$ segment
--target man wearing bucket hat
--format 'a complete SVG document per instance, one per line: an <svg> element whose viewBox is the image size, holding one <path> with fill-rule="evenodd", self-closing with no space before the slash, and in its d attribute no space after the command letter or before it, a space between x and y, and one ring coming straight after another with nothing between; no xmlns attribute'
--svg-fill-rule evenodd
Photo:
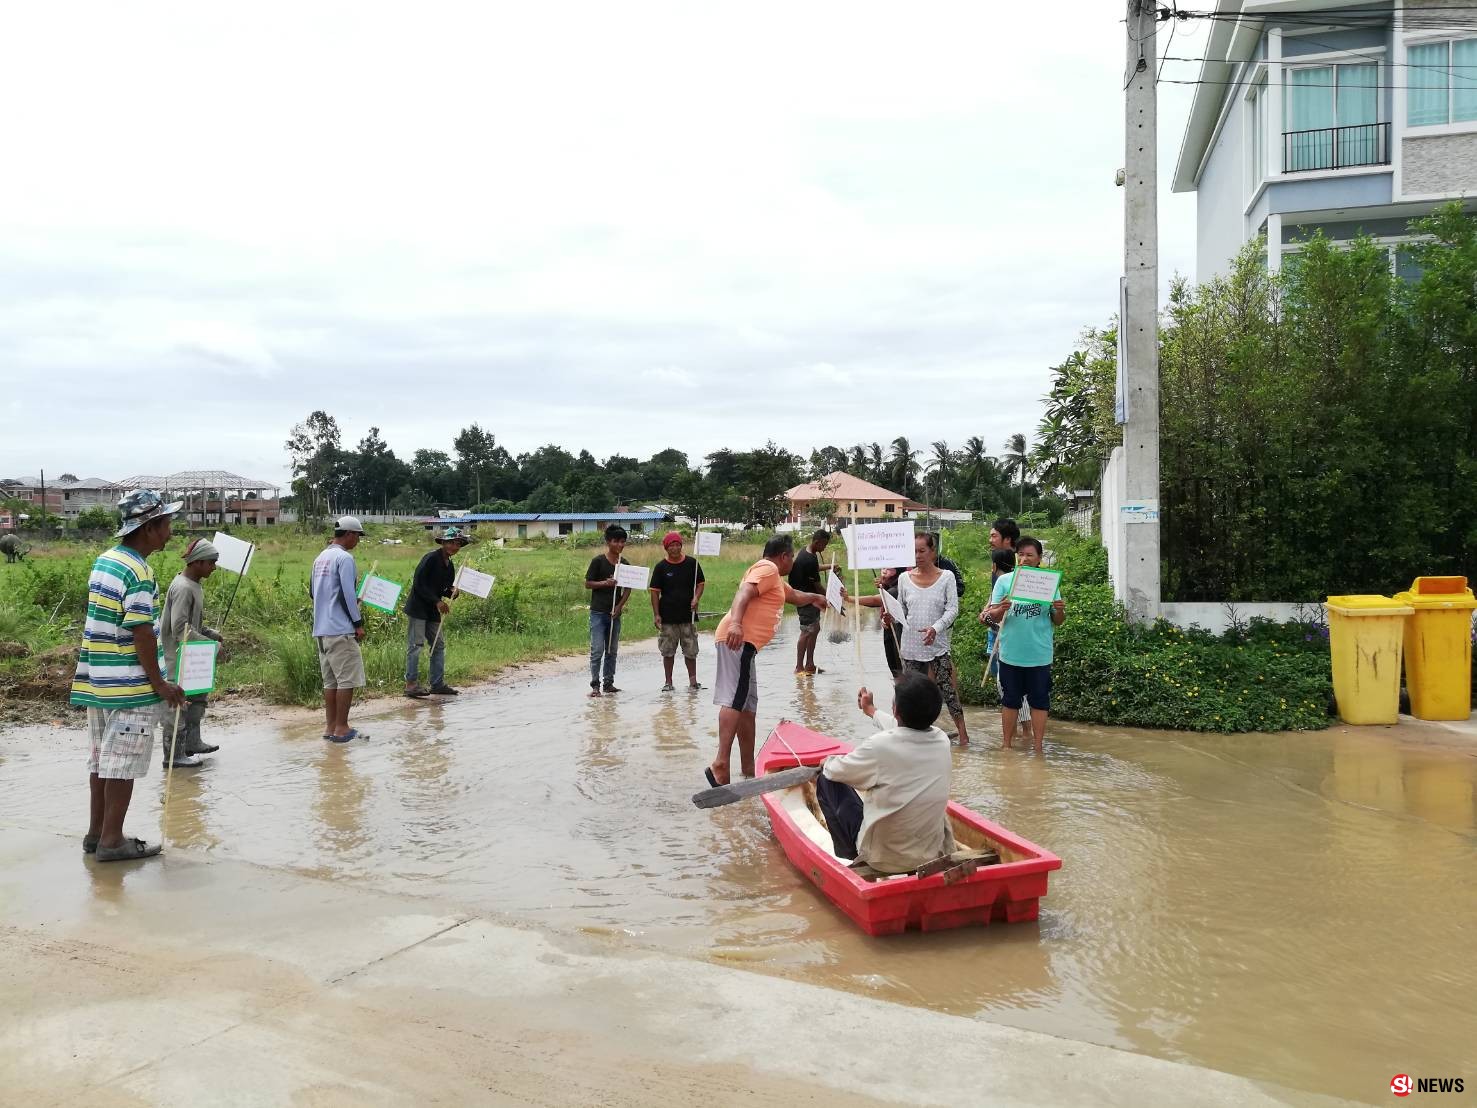
<svg viewBox="0 0 1477 1108"><path fill-rule="evenodd" d="M185 640L202 638L222 642L221 634L203 624L203 581L215 571L220 555L213 543L203 538L196 538L189 543L182 556L186 566L171 582L167 591L161 621L161 637L166 675L176 674L178 648ZM217 752L218 746L204 742L201 736L201 725L208 707L208 693L188 697L180 736L166 734L166 742L175 739L175 749L165 748L165 763L180 767L200 766L199 755Z"/></svg>
<svg viewBox="0 0 1477 1108"><path fill-rule="evenodd" d="M432 695L457 695L458 691L444 682L445 640L442 634L441 618L449 612L449 600L456 595L452 560L457 552L473 541L465 529L452 526L436 539L437 548L423 556L415 571L406 608L408 622L405 696L420 699ZM419 660L421 651L428 638L433 643L429 664L430 690L419 684Z"/></svg>
<svg viewBox="0 0 1477 1108"><path fill-rule="evenodd" d="M694 619L705 584L704 574L697 559L683 556L683 535L673 530L661 539L666 557L653 568L650 581L651 600L655 625L659 633L658 646L663 662L665 681L662 691L674 691L673 673L676 651L681 646L691 691L701 688L695 671L699 646Z"/></svg>
<svg viewBox="0 0 1477 1108"><path fill-rule="evenodd" d="M97 557L89 575L87 608L78 666L71 690L71 704L86 708L90 743L89 763L90 817L82 848L102 862L130 860L155 856L163 847L122 834L135 780L147 774L160 702L177 709L186 704L182 689L166 680L160 669L154 624L157 614L157 583L146 557L163 549L171 538L171 518L181 503L167 503L153 490L139 490L127 496L117 504L122 524L115 537L122 541Z"/></svg>
<svg viewBox="0 0 1477 1108"><path fill-rule="evenodd" d="M364 622L356 594L356 567L352 553L365 531L357 517L345 516L336 520L333 540L315 560L311 569L310 592L313 603L313 634L320 662L326 721L325 739L344 744L361 735L347 725L354 690L365 685L365 671L360 646L365 634Z"/></svg>

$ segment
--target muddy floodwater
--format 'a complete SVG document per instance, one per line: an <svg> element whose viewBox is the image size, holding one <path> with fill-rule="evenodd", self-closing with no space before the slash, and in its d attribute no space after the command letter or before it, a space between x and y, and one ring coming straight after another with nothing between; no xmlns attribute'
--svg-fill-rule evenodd
<svg viewBox="0 0 1477 1108"><path fill-rule="evenodd" d="M622 653L618 696L589 701L583 668L544 668L444 702L413 702L358 721L370 738L341 748L322 741L321 718L252 719L206 728L222 749L205 769L175 772L167 828L174 847L459 903L495 916L700 958L1360 1100L1385 1102L1393 1073L1477 1077L1477 746L1376 728L1285 735L1205 736L1053 725L1044 759L999 748L994 714L970 710L975 746L955 753L955 798L1063 857L1037 923L869 940L784 860L757 800L705 812L690 806L717 733L710 691L661 693L660 660L648 646ZM85 823L85 735L77 716L65 728L21 728L0 735L0 824L80 835ZM820 643L824 674L812 680L793 676L793 616L760 658L760 729L782 716L854 740L869 731L854 705L858 660L851 644ZM163 790L156 770L135 795L129 830L154 837ZM866 679L875 689L887 683L876 630L864 631ZM704 635L700 680L712 680L711 636Z"/></svg>

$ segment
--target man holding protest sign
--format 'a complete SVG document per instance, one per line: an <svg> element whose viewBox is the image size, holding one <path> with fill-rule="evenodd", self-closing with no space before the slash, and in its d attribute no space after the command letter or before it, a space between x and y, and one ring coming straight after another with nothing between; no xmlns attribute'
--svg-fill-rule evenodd
<svg viewBox="0 0 1477 1108"><path fill-rule="evenodd" d="M1042 752L1050 701L1054 647L1054 628L1065 621L1064 601L1059 597L1060 571L1041 570L1042 547L1038 539L1021 536L1016 545L1017 568L996 580L987 614L999 625L999 676L1001 689L1003 746L1010 749L1023 699L1028 699L1032 707L1031 721L1035 751Z"/></svg>
<svg viewBox="0 0 1477 1108"><path fill-rule="evenodd" d="M361 735L347 725L354 690L366 684L365 671L360 646L365 634L364 621L356 594L356 565L352 554L365 532L357 517L345 516L336 521L333 540L313 563L309 587L313 605L313 634L317 648L323 684L326 721L325 740L344 744Z"/></svg>
<svg viewBox="0 0 1477 1108"><path fill-rule="evenodd" d="M178 681L178 649L182 642L192 638L222 642L222 635L203 624L203 589L201 583L215 572L220 558L219 552L212 542L202 537L190 542L182 556L186 564L184 570L173 579L167 591L160 626L166 678ZM173 741L165 750L165 766L188 767L200 765L199 755L217 752L218 746L205 743L201 736L201 726L208 707L208 693L188 696L183 716L183 727L181 736L168 735L166 741Z"/></svg>
<svg viewBox="0 0 1477 1108"><path fill-rule="evenodd" d="M71 688L70 704L86 708L90 745L89 765L90 818L82 849L102 862L141 859L159 854L163 846L123 835L123 824L131 799L134 781L146 775L152 751L153 732L161 701L178 710L185 705L184 692L160 671L155 630L157 582L146 558L164 548L172 536L171 519L181 503L166 504L154 490L140 490L125 497L117 506L123 523L115 537L123 540L97 557L89 575L87 608L78 666Z"/></svg>
<svg viewBox="0 0 1477 1108"><path fill-rule="evenodd" d="M627 564L622 556L628 534L616 523L605 528L606 552L591 560L583 586L592 593L590 607L590 698L621 691L613 685L620 632L620 620L630 596L631 589L617 587L616 566Z"/></svg>
<svg viewBox="0 0 1477 1108"><path fill-rule="evenodd" d="M474 540L461 528L452 525L436 541L436 548L422 557L414 573L406 611L408 621L405 696L420 699L432 695L457 695L457 690L445 684L445 644L441 620L450 610L449 600L457 596L452 560L458 552ZM428 639L433 645L429 664L430 690L419 684L419 660L421 651Z"/></svg>
<svg viewBox="0 0 1477 1108"><path fill-rule="evenodd" d="M683 540L680 533L672 530L662 540L666 557L652 569L650 591L654 622L659 634L658 645L663 661L665 680L662 691L674 691L673 673L676 650L681 647L692 691L700 688L696 673L696 662L699 646L694 617L705 587L705 578L698 560L683 556Z"/></svg>
<svg viewBox="0 0 1477 1108"><path fill-rule="evenodd" d="M729 783L732 746L736 737L739 743L742 773L746 778L754 775L755 724L758 698L755 665L755 654L772 639L781 621L784 604L824 606L828 601L823 593L797 592L783 580L793 567L795 558L790 534L774 535L765 545L762 559L747 570L730 608L717 629L715 643L717 662L714 703L719 706L719 745L716 759L704 772L711 786Z"/></svg>

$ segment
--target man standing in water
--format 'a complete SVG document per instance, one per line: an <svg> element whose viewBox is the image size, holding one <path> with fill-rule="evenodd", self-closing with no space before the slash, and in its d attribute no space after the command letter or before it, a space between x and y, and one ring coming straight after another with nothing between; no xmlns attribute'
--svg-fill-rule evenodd
<svg viewBox="0 0 1477 1108"><path fill-rule="evenodd" d="M814 533L806 549L796 556L787 581L793 590L824 595L819 558L828 546L831 536L828 531L821 529ZM820 630L823 607L805 605L797 608L800 631L797 639L795 672L813 675L820 672L815 663L814 653Z"/></svg>
<svg viewBox="0 0 1477 1108"><path fill-rule="evenodd" d="M160 702L177 709L185 705L184 692L160 673L155 631L157 584L146 557L164 548L172 536L171 518L181 503L165 504L153 490L139 490L118 503L122 525L115 537L123 540L96 558L88 580L88 598L82 645L70 697L71 705L85 707L90 741L89 764L90 818L82 849L102 862L139 859L158 855L163 847L122 834L135 780L147 775Z"/></svg>
<svg viewBox="0 0 1477 1108"><path fill-rule="evenodd" d="M694 690L701 688L696 675L696 663L699 647L694 618L705 587L705 579L700 563L683 555L683 540L680 533L672 530L662 540L666 557L653 568L650 583L651 601L655 626L659 632L659 651L663 660L665 682L662 691L674 691L673 673L676 650L681 646L689 679L689 689Z"/></svg>
<svg viewBox="0 0 1477 1108"><path fill-rule="evenodd" d="M203 583L217 568L220 553L209 540L198 538L190 543L182 556L186 564L184 570L175 576L167 591L161 621L161 638L166 676L176 673L178 650L181 643L192 638L202 638L221 643L221 635L203 624ZM208 693L189 696L180 735L167 732L166 741L175 744L165 750L166 765L171 763L176 767L200 766L199 755L217 752L218 746L204 742L201 732L202 723L208 707Z"/></svg>
<svg viewBox="0 0 1477 1108"><path fill-rule="evenodd" d="M773 536L765 545L762 559L747 570L730 608L716 632L717 673L714 702L719 706L719 745L716 759L704 772L711 786L729 783L732 746L736 737L739 743L742 773L746 778L754 775L755 723L758 699L754 656L776 634L786 602L797 606L826 604L825 594L798 592L782 579L794 567L793 539L787 534Z"/></svg>
<svg viewBox="0 0 1477 1108"><path fill-rule="evenodd" d="M449 612L449 599L455 595L453 564L452 559L460 550L473 541L468 533L452 525L436 540L437 548L423 556L414 573L406 611L408 621L405 696L422 699L431 695L457 695L459 691L444 683L445 643L440 619ZM429 665L430 690L419 684L419 659L421 650L428 640L433 643Z"/></svg>
<svg viewBox="0 0 1477 1108"><path fill-rule="evenodd" d="M343 516L336 522L333 540L314 562L311 571L310 588L313 604L313 633L320 663L326 720L325 739L343 744L361 736L358 730L348 727L348 716L355 688L366 685L365 672L360 646L365 634L364 622L356 594L356 568L353 553L365 531L357 517Z"/></svg>
<svg viewBox="0 0 1477 1108"><path fill-rule="evenodd" d="M592 593L590 607L590 698L621 691L614 685L614 679L620 632L620 620L629 599L630 588L617 588L614 578L616 565L625 563L622 554L628 535L619 525L611 524L605 529L606 552L593 558L587 570L584 587Z"/></svg>

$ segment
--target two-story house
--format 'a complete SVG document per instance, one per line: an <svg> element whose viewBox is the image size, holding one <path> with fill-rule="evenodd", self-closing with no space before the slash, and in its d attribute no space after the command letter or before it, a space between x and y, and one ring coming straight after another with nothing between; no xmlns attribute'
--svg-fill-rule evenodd
<svg viewBox="0 0 1477 1108"><path fill-rule="evenodd" d="M1387 245L1396 272L1413 273L1401 244L1409 242L1408 221L1454 199L1477 211L1477 6L1477 0L1401 0L1380 4L1316 0L1217 0L1205 42L1203 61L1173 181L1173 191L1197 193L1197 280L1220 273L1245 242L1265 234L1268 267L1276 272L1316 230L1339 242L1367 233Z"/></svg>

